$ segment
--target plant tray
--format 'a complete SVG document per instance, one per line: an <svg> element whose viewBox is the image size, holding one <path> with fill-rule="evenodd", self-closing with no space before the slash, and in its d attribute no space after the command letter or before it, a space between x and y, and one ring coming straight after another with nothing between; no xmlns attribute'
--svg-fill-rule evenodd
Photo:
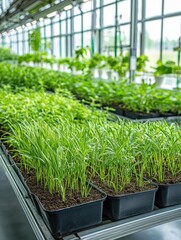
<svg viewBox="0 0 181 240"><path fill-rule="evenodd" d="M116 196L114 196L108 195L104 203L104 205L103 212L105 216L112 220L117 220L121 219L126 218L144 213L150 212L154 209L155 195L155 194L157 190L157 186L155 185L154 184L153 189L141 192L134 193Z"/></svg>
<svg viewBox="0 0 181 240"><path fill-rule="evenodd" d="M47 210L43 207L39 199L36 195L32 194L32 196L35 202L35 204L38 208L38 210L49 228L51 232L54 237L58 237L63 235L72 233L82 229L96 225L101 223L102 221L103 209L103 202L107 196L103 195L102 194L102 198L97 200L62 209L53 211Z"/></svg>
<svg viewBox="0 0 181 240"><path fill-rule="evenodd" d="M158 184L159 187L157 193L156 192L155 205L158 206L160 208L166 207L174 205L179 204L181 203L181 183L176 183L174 184Z"/></svg>

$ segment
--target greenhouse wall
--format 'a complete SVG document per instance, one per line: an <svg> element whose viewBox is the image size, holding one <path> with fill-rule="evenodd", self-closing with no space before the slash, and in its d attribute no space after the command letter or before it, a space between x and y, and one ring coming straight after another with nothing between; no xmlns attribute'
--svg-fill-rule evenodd
<svg viewBox="0 0 181 240"><path fill-rule="evenodd" d="M130 46L130 20L132 0L93 0L83 3L80 7L76 5L71 9L63 12L53 18L39 19L38 25L41 27L42 46L42 50L47 50L50 55L54 55L57 57L70 57L74 54L74 50L78 48L87 46L91 47L92 53L97 52L107 55L117 56L121 52L127 52ZM138 0L137 48L137 55L144 54L149 56L150 62L150 66L154 64L159 59L177 61L177 53L172 50L178 45L178 41L181 31L181 7L180 0ZM18 30L12 31L7 34L1 35L0 40L0 45L11 47L14 52L21 55L31 51L28 41L28 35L36 26L36 24L31 24L27 26L22 26ZM44 49L47 44L49 45L49 49Z"/></svg>

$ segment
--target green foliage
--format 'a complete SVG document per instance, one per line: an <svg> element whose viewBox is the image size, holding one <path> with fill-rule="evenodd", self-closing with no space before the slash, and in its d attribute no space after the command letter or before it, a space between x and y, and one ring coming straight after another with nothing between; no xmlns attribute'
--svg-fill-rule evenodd
<svg viewBox="0 0 181 240"><path fill-rule="evenodd" d="M32 50L36 52L40 51L41 45L41 31L39 27L37 27L37 28L33 30L33 32L29 34L29 38L28 41L29 39L29 43L30 45Z"/></svg>
<svg viewBox="0 0 181 240"><path fill-rule="evenodd" d="M17 55L12 53L10 49L8 48L0 47L0 62L5 61L12 60L16 60L17 59Z"/></svg>
<svg viewBox="0 0 181 240"><path fill-rule="evenodd" d="M181 67L178 67L174 61L168 61L164 63L162 61L158 60L157 63L157 67L153 69L155 69L155 71L154 75L157 76L163 75L166 74L181 74Z"/></svg>
<svg viewBox="0 0 181 240"><path fill-rule="evenodd" d="M161 113L170 112L174 114L181 114L181 95L180 91L173 91L160 89L156 89L154 85L148 85L144 83L138 85L134 83L127 83L126 80L110 81L106 82L102 80L93 79L90 75L75 75L44 69L21 66L17 67L16 65L4 64L0 64L0 86L10 85L14 89L24 88L24 87L37 90L44 89L54 91L57 89L69 91L79 99L83 99L87 102L91 102L112 107L120 105L124 108L138 112L157 112Z"/></svg>

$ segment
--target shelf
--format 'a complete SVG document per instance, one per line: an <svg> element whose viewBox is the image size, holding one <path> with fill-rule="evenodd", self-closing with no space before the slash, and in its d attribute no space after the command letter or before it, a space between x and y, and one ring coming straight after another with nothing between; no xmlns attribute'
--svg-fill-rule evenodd
<svg viewBox="0 0 181 240"><path fill-rule="evenodd" d="M141 231L160 225L166 223L179 219L181 219L181 204L172 207L161 209L156 209L152 212L145 214L140 215L126 219L113 222L109 221L105 221L99 226L93 227L87 230L81 231L71 235L64 237L63 240L113 240ZM48 229L40 216L38 215L21 182L12 168L8 163L7 158L2 151L0 147L0 164L4 169L14 191L24 212L35 235L37 240L52 240L54 239L51 235Z"/></svg>

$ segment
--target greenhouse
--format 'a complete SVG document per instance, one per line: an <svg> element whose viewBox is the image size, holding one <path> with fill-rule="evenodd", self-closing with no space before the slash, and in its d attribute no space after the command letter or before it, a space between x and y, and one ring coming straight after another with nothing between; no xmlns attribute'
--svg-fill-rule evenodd
<svg viewBox="0 0 181 240"><path fill-rule="evenodd" d="M181 240L181 67L181 0L32 0L0 0L0 208L0 240L128 240Z"/></svg>

